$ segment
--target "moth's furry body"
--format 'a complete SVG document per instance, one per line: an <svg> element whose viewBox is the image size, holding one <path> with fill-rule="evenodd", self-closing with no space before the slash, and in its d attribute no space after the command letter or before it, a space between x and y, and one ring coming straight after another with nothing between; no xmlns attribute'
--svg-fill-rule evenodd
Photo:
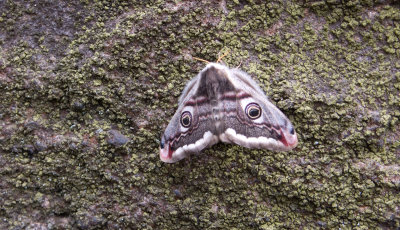
<svg viewBox="0 0 400 230"><path fill-rule="evenodd" d="M186 86L179 100L179 106L161 139L160 157L162 161L172 163L182 159L191 153L195 153L220 141L228 143L235 143L250 148L259 148L284 151L294 148L297 144L297 136L291 123L282 112L271 103L257 84L245 73L237 69L230 69L222 64L210 63L193 79Z"/></svg>

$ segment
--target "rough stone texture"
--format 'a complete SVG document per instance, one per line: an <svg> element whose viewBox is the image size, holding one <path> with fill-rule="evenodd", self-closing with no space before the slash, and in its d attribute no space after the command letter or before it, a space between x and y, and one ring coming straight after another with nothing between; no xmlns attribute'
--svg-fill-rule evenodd
<svg viewBox="0 0 400 230"><path fill-rule="evenodd" d="M108 133L107 143L116 147L122 146L128 142L130 140L122 134L117 130L109 130Z"/></svg>
<svg viewBox="0 0 400 230"><path fill-rule="evenodd" d="M117 229L122 228L145 229L283 229L316 229L399 229L400 225L400 11L397 1L372 0L282 1L179 1L35 1L5 0L0 3L0 229ZM281 153L247 149L237 146L219 144L198 155L174 164L163 164L158 157L159 137L175 110L178 97L186 82L204 67L204 63L193 60L192 56L213 60L229 48L230 54L223 60L231 66L239 66L258 80L272 100L293 122L299 135L299 145L294 151ZM107 144L109 130L118 130L130 141L121 146Z"/></svg>

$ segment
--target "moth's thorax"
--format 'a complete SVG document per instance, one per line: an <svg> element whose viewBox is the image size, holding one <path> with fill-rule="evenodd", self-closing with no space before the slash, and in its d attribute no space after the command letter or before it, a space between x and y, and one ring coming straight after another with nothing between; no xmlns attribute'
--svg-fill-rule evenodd
<svg viewBox="0 0 400 230"><path fill-rule="evenodd" d="M225 66L221 65L217 63L210 63L201 71L200 75L201 79L199 85L198 96L204 96L208 98L209 102L208 106L211 112L210 118L213 120L214 127L213 128L214 132L217 137L223 132L225 131L225 126L223 117L225 116L224 96L229 94L234 95L236 90L232 83L229 79L229 69Z"/></svg>
<svg viewBox="0 0 400 230"><path fill-rule="evenodd" d="M203 68L202 72L206 70L211 67L213 67L220 70L225 70L223 71L229 72L230 69L226 66L218 63L210 62L212 63L208 63L204 69Z"/></svg>

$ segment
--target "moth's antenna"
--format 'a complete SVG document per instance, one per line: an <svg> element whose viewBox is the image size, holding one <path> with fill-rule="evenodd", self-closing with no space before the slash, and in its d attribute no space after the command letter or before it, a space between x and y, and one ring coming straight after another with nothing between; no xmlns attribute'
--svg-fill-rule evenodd
<svg viewBox="0 0 400 230"><path fill-rule="evenodd" d="M217 63L219 63L222 59L223 58L229 54L230 52L230 50L229 50L223 54L224 55L220 56L216 62ZM204 62L208 64L211 62L200 58L194 57L192 57L193 59Z"/></svg>
<svg viewBox="0 0 400 230"><path fill-rule="evenodd" d="M242 59L239 64L236 68L239 69L239 68L242 64Z"/></svg>
<svg viewBox="0 0 400 230"><path fill-rule="evenodd" d="M219 63L222 59L224 57L228 55L230 51L229 49L227 52L226 52L221 56L220 56L216 62L217 63Z"/></svg>
<svg viewBox="0 0 400 230"><path fill-rule="evenodd" d="M207 63L207 64L211 62L208 61L200 58L194 57L192 57L193 59Z"/></svg>

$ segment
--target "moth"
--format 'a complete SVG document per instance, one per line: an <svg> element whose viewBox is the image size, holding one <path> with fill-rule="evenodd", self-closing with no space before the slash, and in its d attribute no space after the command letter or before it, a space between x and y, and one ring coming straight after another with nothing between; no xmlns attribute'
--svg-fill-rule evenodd
<svg viewBox="0 0 400 230"><path fill-rule="evenodd" d="M209 63L199 74L186 85L178 102L178 108L161 138L160 147L160 158L163 162L172 163L179 161L192 153L197 153L221 141L227 143L234 143L249 148L265 149L279 151L287 151L293 149L298 143L297 135L291 122L277 107L270 102L264 92L248 74L236 68L231 69L224 65L217 63Z"/></svg>

